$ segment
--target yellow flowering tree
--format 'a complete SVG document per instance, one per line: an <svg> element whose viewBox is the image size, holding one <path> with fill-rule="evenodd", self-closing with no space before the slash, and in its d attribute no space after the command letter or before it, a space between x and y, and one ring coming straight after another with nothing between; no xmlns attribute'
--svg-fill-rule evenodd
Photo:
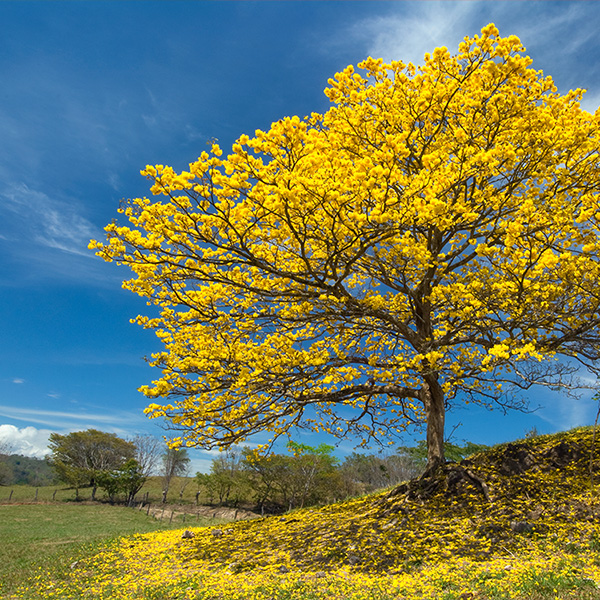
<svg viewBox="0 0 600 600"><path fill-rule="evenodd" d="M582 89L559 95L551 79L532 68L518 37L501 37L491 24L464 41L453 56L443 47L425 56L423 66L369 59L334 76L325 92L333 106L324 114L280 119L269 130L241 136L226 159L216 144L181 173L161 164L144 169L156 199L134 198L121 208L130 225L109 224L106 243L89 244L104 259L129 266L135 275L123 285L160 308L154 316L137 316L137 323L156 332L165 349L151 358L163 375L141 391L152 401L147 410L151 417L166 416L182 434L172 443L210 447L235 445L257 431L272 431L273 439L299 426L343 437L355 433L365 442L426 422L429 466L442 463L445 410L458 401L521 407L519 397L505 394L516 386L566 384L564 356L591 365L598 358L600 307L598 291L599 118L579 108Z"/></svg>

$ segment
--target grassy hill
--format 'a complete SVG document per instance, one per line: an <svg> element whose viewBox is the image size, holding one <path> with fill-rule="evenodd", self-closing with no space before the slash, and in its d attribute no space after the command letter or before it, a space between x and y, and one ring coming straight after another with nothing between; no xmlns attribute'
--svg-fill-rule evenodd
<svg viewBox="0 0 600 600"><path fill-rule="evenodd" d="M338 598L361 600L411 598L454 600L563 599L600 599L600 444L589 427L550 436L542 436L499 446L448 468L434 477L416 480L384 492L316 509L302 510L275 517L205 528L154 533L127 538L73 569L64 584L44 577L27 593L42 598L105 598L275 600Z"/></svg>

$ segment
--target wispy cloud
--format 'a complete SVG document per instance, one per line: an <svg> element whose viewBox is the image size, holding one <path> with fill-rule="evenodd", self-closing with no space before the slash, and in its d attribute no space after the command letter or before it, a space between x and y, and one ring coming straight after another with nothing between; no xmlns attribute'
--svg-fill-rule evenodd
<svg viewBox="0 0 600 600"><path fill-rule="evenodd" d="M598 406L597 402L587 395L583 395L579 398L575 398L562 394L553 394L547 393L544 398L543 407L536 413L540 418L554 426L557 430L561 431L581 426L593 424Z"/></svg>
<svg viewBox="0 0 600 600"><path fill-rule="evenodd" d="M83 428L103 426L105 428L109 427L114 431L125 431L122 424L127 423L128 427L134 429L136 424L142 425L146 423L145 417L140 413L112 410L106 413L94 413L42 410L4 405L0 405L0 416L20 421L31 422L59 429L75 427Z"/></svg>
<svg viewBox="0 0 600 600"><path fill-rule="evenodd" d="M349 37L365 45L368 55L386 60L400 60L422 65L424 54L439 46L445 45L450 48L457 45L470 30L473 21L478 12L478 2L442 2L398 3L396 10L389 14L366 18L355 23L347 33Z"/></svg>
<svg viewBox="0 0 600 600"><path fill-rule="evenodd" d="M87 249L87 243L92 236L98 233L97 228L83 216L78 211L77 203L71 199L64 201L49 197L46 193L29 188L26 184L17 184L0 191L0 214L4 214L5 219L10 216L15 227L12 231L6 231L4 235L8 238L20 236L20 241L24 241L23 236L29 238L27 241L91 258L91 254Z"/></svg>

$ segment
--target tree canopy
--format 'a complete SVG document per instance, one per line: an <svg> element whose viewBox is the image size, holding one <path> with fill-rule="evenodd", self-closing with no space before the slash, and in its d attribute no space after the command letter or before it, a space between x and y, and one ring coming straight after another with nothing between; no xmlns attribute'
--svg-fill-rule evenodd
<svg viewBox="0 0 600 600"><path fill-rule="evenodd" d="M593 115L580 108L582 89L559 94L551 78L534 69L517 36L501 37L491 23L479 34L462 42L454 56L444 47L426 55L422 67L370 58L335 75L325 92L333 106L325 113L283 118L252 137L241 135L226 158L216 143L181 173L165 165L148 166L141 172L151 180L155 199L133 198L120 209L130 223L107 225L107 243L90 243L104 259L129 266L135 275L123 285L159 307L159 314L137 316L137 323L154 331L165 347L150 360L163 375L142 390L152 402L147 410L151 417L166 416L181 433L172 443L226 448L266 429L276 437L298 426L368 441L402 432L406 426L427 423L428 462L432 467L444 461L443 438L446 411L457 403L470 402L519 408L524 404L513 391L536 383L552 386L568 385L570 371L582 364L592 369L599 354L600 298L598 294L599 111Z"/></svg>
<svg viewBox="0 0 600 600"><path fill-rule="evenodd" d="M93 429L63 435L56 433L51 433L49 439L49 446L51 453L48 459L60 479L78 488L87 485L93 485L92 499L94 500L99 474L119 468L128 460L134 458L136 449L133 443L119 438L116 434L108 433Z"/></svg>

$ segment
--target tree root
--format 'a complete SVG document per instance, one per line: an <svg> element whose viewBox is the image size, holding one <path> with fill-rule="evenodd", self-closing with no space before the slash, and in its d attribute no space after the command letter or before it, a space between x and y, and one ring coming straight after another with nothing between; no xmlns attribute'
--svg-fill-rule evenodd
<svg viewBox="0 0 600 600"><path fill-rule="evenodd" d="M414 500L423 501L441 493L449 497L459 495L467 487L474 487L487 501L491 502L490 490L488 484L470 470L458 464L449 463L426 470L424 474L417 478L398 486L389 492L388 497L394 497L405 494L407 500Z"/></svg>

